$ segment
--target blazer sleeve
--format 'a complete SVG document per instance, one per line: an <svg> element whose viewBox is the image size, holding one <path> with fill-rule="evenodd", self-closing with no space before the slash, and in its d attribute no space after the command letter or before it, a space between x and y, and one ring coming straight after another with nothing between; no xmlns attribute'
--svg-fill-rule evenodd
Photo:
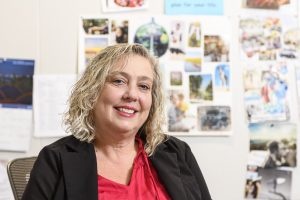
<svg viewBox="0 0 300 200"><path fill-rule="evenodd" d="M211 197L205 180L197 162L189 146L185 143L184 142L185 146L185 156L186 162L194 175L196 178L196 180L200 189L202 197L205 200L211 200Z"/></svg>
<svg viewBox="0 0 300 200"><path fill-rule="evenodd" d="M47 200L54 199L54 196L57 191L57 186L62 176L61 175L59 154L53 150L49 146L45 146L40 152L37 159L34 164L32 171L31 170L29 181L22 196L22 200Z"/></svg>

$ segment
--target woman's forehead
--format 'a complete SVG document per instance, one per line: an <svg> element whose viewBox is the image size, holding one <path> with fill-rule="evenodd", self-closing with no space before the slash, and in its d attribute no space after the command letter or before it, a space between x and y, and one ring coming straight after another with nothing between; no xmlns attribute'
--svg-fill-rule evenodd
<svg viewBox="0 0 300 200"><path fill-rule="evenodd" d="M149 70L150 68L152 72L154 71L154 67L150 60L147 58L143 56L136 54L130 54L126 55L121 56L123 57L118 58L114 61L113 61L110 72L117 71L124 71L125 69L128 65L130 62L130 65L134 65L138 66L136 68L137 70L142 67L143 68L145 69L148 68L144 66L149 66ZM142 61L143 65L138 65L141 64L141 59ZM132 61L133 59L131 58L134 58L134 61Z"/></svg>

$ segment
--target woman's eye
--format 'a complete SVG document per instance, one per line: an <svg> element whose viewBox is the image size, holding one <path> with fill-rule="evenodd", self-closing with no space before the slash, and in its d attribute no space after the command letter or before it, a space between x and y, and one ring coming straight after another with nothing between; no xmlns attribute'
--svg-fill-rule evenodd
<svg viewBox="0 0 300 200"><path fill-rule="evenodd" d="M123 84L126 83L124 80L120 79L117 79L113 80L113 83L117 85Z"/></svg>
<svg viewBox="0 0 300 200"><path fill-rule="evenodd" d="M143 90L150 90L150 86L142 84L141 86L140 84L140 88Z"/></svg>

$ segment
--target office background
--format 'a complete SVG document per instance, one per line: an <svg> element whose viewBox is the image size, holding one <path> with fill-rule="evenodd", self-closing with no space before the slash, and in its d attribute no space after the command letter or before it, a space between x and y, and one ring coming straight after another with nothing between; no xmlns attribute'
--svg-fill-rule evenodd
<svg viewBox="0 0 300 200"><path fill-rule="evenodd" d="M28 0L24 1L10 0L0 0L0 57L31 59L35 59L35 74L73 74L77 73L78 30L79 16L84 15L95 15L116 16L124 14L122 13L102 13L101 0L54 0L50 1L42 0ZM240 1L224 0L224 15L231 17L231 35L232 33L231 55L232 63L234 63L232 74L232 92L233 96L232 111L232 135L223 137L213 136L208 137L200 136L187 137L179 136L179 138L187 142L190 146L206 179L209 188L213 198L217 200L243 200L247 161L249 150L249 133L246 122L244 118L242 69L238 67L239 62L237 59L239 55L238 44L238 17L240 13ZM37 138L32 135L29 151L24 153L20 152L12 152L0 151L0 159L12 159L18 157L36 155L42 147L58 139L56 138ZM154 0L150 1L148 9L144 10L136 11L130 13L138 18L141 15L164 15L164 1ZM300 200L300 169L297 167L293 169L292 192L292 199L296 200ZM295 94L291 101L292 108L291 119L299 126L298 106ZM291 86L293 91L296 91L294 82ZM299 161L299 153L297 157Z"/></svg>

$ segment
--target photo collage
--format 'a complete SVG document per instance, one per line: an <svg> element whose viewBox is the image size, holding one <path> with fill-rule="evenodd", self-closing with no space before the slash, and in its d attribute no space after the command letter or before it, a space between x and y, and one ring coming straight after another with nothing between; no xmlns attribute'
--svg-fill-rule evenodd
<svg viewBox="0 0 300 200"><path fill-rule="evenodd" d="M250 143L249 155L247 165L247 172L245 186L245 199L291 199L291 190L293 169L297 166L297 124L292 122L292 106L291 97L294 92L293 84L295 71L298 65L296 61L299 57L299 41L300 34L296 18L292 16L241 16L239 23L240 58L243 69L243 77L245 120L248 124ZM267 9L275 9L278 5L273 4ZM252 1L250 6L255 6L254 1Z"/></svg>
<svg viewBox="0 0 300 200"><path fill-rule="evenodd" d="M122 17L124 18L86 17L82 16L81 21L79 40L79 66L78 71L82 72L89 61L94 56L106 46L118 43L139 43L143 45L159 59L160 66L163 73L163 78L166 100L166 108L167 130L170 134L177 135L218 135L222 136L231 135L232 131L231 118L232 94L231 85L230 46L229 46L231 34L229 28L230 20L226 17L201 17L193 18L188 16L184 16L179 19L171 16L142 16L137 19ZM210 26L216 23L221 26Z"/></svg>

